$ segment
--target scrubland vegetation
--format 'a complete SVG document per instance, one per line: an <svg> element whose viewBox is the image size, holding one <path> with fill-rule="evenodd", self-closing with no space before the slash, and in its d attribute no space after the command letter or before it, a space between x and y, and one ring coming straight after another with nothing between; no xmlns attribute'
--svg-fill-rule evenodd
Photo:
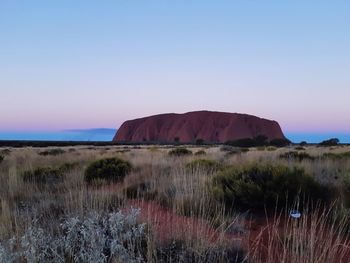
<svg viewBox="0 0 350 263"><path fill-rule="evenodd" d="M42 148L0 148L0 262L253 262L348 262L350 255L350 147L337 145L320 147L303 145L279 148L275 146L263 144L257 147L243 148L231 145L219 146L198 145L194 146L78 146ZM295 210L301 213L300 218L293 218L290 213Z"/></svg>

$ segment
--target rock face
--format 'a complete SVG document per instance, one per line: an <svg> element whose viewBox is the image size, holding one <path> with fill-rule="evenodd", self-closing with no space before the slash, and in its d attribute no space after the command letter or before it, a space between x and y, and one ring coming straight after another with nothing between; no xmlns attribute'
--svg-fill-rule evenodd
<svg viewBox="0 0 350 263"><path fill-rule="evenodd" d="M246 114L218 112L204 111L198 111L181 114L177 114L173 113L156 115L127 121L122 124L114 138L113 141L118 142L128 142L139 143L146 142L173 143L176 141L183 143L193 143L200 139L206 142L219 143L223 143L230 140L235 140L243 138L253 138L259 135L265 135L269 140L276 139L285 138L285 137L279 125L276 121L269 120Z"/></svg>

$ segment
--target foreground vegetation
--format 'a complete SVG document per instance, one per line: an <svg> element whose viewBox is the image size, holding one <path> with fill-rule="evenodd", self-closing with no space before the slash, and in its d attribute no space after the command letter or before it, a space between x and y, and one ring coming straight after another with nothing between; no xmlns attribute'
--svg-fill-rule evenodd
<svg viewBox="0 0 350 263"><path fill-rule="evenodd" d="M86 146L39 148L1 148L0 164L0 262L258 262L346 262L350 255L349 242L350 218L350 146L291 146L283 148L268 146L241 148L233 145L219 146L116 146ZM298 212L301 217L293 218L290 211Z"/></svg>

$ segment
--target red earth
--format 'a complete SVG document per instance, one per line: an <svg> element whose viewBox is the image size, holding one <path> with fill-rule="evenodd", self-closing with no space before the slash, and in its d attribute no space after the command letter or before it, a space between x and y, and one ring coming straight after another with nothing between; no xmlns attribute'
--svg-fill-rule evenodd
<svg viewBox="0 0 350 263"><path fill-rule="evenodd" d="M200 139L206 142L223 143L230 140L234 140L244 138L253 138L259 135L265 135L269 140L285 138L280 126L276 121L269 120L246 114L205 111L197 111L180 114L173 113L156 115L128 121L124 122L117 132L113 140L116 142L132 142L136 143L147 142L151 142L172 143L176 141L183 143L192 143Z"/></svg>
<svg viewBox="0 0 350 263"><path fill-rule="evenodd" d="M242 245L243 239L241 235L225 234L211 226L208 221L194 217L188 217L179 215L172 211L160 205L153 201L146 201L134 199L128 201L128 205L136 208L140 208L140 222L146 222L152 229L152 231L155 236L155 240L160 243L166 243L173 240L179 240L200 239L209 243L215 243L218 241L222 241L237 245Z"/></svg>
<svg viewBox="0 0 350 263"><path fill-rule="evenodd" d="M159 204L155 201L147 201L139 199L128 199L124 207L124 211L130 209L131 207L140 208L139 221L147 224L150 228L155 240L159 244L166 244L170 241L175 240L201 240L206 244L210 245L227 244L248 251L251 256L253 254L264 259L269 254L273 255L273 261L270 257L270 263L279 263L281 256L278 246L273 246L273 251L269 250L269 245L274 235L278 235L277 243L279 244L281 236L285 235L285 231L286 225L291 224L292 219L281 216L272 215L256 216L245 218L241 221L235 220L232 224L236 226L238 231L232 231L228 229L222 229L215 227L206 220L200 218L183 216L170 209ZM350 258L350 241L345 237L337 240L333 249L335 249L334 258L329 262L348 262L347 259ZM319 239L317 244L322 245L324 237L326 240L332 239L336 242L336 231L329 226L318 230ZM121 183L104 188L105 191L117 191L122 189ZM303 234L307 235L308 231ZM310 225L307 229L311 229ZM239 231L243 228L243 232Z"/></svg>
<svg viewBox="0 0 350 263"><path fill-rule="evenodd" d="M269 252L269 244L271 236L275 230L283 234L286 223L284 218L277 219L273 217L269 218L264 218L260 217L247 219L243 224L246 233L225 233L215 228L207 221L199 218L182 216L160 205L153 201L147 201L135 199L127 201L127 206L132 207L140 208L140 221L145 222L150 226L156 240L160 243L166 243L172 240L201 240L206 243L215 245L221 242L246 250L253 248L252 252L260 257L265 258L268 253L276 254L271 262L278 263L281 256L279 250ZM330 262L346 262L350 255L349 249L347 249L340 254L335 253L335 258ZM329 229L325 229L322 231L329 231L329 235L323 235L329 238L335 238ZM349 240L343 240L343 246L349 247ZM275 222L279 222L276 229Z"/></svg>

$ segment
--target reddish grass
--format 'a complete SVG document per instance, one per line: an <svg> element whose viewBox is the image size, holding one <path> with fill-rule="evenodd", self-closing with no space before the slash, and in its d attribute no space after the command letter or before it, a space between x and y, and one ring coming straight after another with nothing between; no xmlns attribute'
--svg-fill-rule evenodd
<svg viewBox="0 0 350 263"><path fill-rule="evenodd" d="M240 245L242 242L242 237L230 234L224 234L214 228L205 220L193 217L188 217L179 215L169 209L165 208L153 201L133 200L129 200L128 203L129 206L137 207L141 209L140 219L150 225L154 233L156 241L162 243L173 240L201 240L209 243L224 242L228 242L232 245Z"/></svg>

